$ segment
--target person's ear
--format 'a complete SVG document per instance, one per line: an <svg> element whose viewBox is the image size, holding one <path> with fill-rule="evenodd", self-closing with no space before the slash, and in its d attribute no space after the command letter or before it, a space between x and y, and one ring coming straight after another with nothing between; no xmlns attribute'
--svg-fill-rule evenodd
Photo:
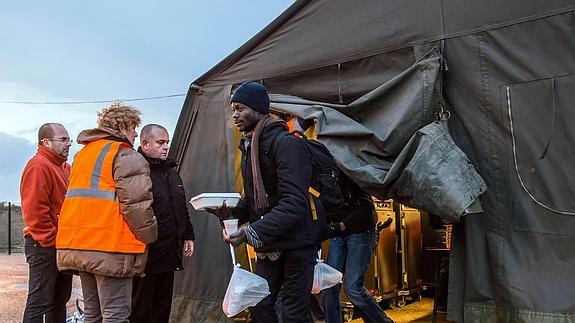
<svg viewBox="0 0 575 323"><path fill-rule="evenodd" d="M46 138L43 138L40 142L41 145L47 148L51 147L50 146L50 140Z"/></svg>

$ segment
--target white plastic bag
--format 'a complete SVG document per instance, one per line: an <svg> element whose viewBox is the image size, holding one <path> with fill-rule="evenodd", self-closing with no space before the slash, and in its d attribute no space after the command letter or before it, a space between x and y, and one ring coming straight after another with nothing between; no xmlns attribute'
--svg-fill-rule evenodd
<svg viewBox="0 0 575 323"><path fill-rule="evenodd" d="M231 317L236 315L249 307L254 306L267 296L270 294L267 281L263 278L246 270L239 268L239 265L235 265L222 305L222 308L227 317Z"/></svg>
<svg viewBox="0 0 575 323"><path fill-rule="evenodd" d="M342 282L343 274L334 268L326 264L319 258L314 268L314 274L312 290L312 294L318 294L322 290L329 288L338 284Z"/></svg>

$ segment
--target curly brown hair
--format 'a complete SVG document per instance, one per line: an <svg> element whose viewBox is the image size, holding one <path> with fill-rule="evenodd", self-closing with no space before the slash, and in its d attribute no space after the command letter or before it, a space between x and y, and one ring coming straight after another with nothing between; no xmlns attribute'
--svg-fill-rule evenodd
<svg viewBox="0 0 575 323"><path fill-rule="evenodd" d="M119 130L128 130L133 129L139 126L141 122L141 117L140 119L141 112L134 107L125 105L119 101L115 101L109 106L102 109L98 114L98 119L97 121L98 127L104 127Z"/></svg>

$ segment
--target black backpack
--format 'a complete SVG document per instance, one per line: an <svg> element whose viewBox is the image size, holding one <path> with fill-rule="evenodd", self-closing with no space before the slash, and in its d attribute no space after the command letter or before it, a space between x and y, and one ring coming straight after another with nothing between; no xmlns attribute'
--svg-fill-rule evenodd
<svg viewBox="0 0 575 323"><path fill-rule="evenodd" d="M335 161L333 156L323 144L316 140L308 139L306 135L301 132L296 130L289 134L301 140L312 165L313 173L310 193L314 195L320 200L328 218L332 219L346 208L344 194L341 187L342 183L342 174Z"/></svg>

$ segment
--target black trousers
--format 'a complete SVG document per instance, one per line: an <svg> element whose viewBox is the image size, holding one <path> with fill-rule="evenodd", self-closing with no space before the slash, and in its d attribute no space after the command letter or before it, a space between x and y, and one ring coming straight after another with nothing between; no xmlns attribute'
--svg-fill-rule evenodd
<svg viewBox="0 0 575 323"><path fill-rule="evenodd" d="M271 323L278 322L278 317L274 308L279 291L282 289L282 297L281 316L282 322L296 323L303 322L307 323L311 322L309 315L309 304L313 279L314 267L317 255L315 246L291 250L283 250L279 259L271 262L268 258L257 260L255 273L267 280L271 294L250 310L252 319L254 323Z"/></svg>
<svg viewBox="0 0 575 323"><path fill-rule="evenodd" d="M66 274L59 272L56 263L56 251L55 247L43 247L32 238L28 236L25 241L25 252L26 258L29 268L29 285L26 305L24 313L23 322L28 323L44 322L51 323L65 323L66 319L66 304L70 298L72 286L72 275Z"/></svg>
<svg viewBox="0 0 575 323"><path fill-rule="evenodd" d="M130 318L130 323L168 323L171 309L174 277L174 272L167 272L169 273L149 274L142 278L134 278L133 284L132 301L132 310Z"/></svg>

